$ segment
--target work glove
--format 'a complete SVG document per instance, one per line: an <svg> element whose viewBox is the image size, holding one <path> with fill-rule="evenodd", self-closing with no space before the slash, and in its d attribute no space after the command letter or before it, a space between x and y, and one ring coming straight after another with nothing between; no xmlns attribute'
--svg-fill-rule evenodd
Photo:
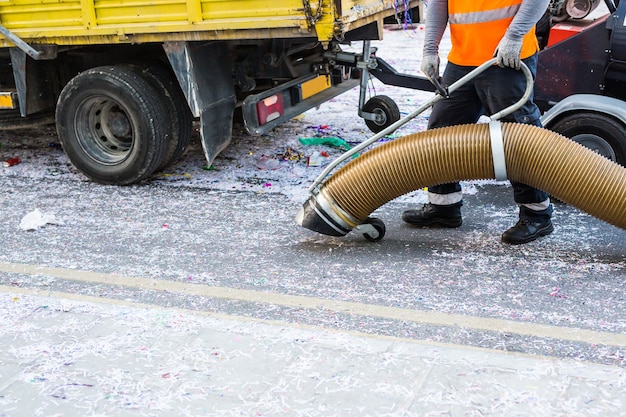
<svg viewBox="0 0 626 417"><path fill-rule="evenodd" d="M440 60L438 54L424 54L422 58L421 65L421 70L431 81L439 79L439 68Z"/></svg>
<svg viewBox="0 0 626 417"><path fill-rule="evenodd" d="M500 67L510 67L519 70L521 66L521 61L520 56L522 45L522 40L512 40L506 36L504 36L497 46L493 56L497 58L497 62Z"/></svg>

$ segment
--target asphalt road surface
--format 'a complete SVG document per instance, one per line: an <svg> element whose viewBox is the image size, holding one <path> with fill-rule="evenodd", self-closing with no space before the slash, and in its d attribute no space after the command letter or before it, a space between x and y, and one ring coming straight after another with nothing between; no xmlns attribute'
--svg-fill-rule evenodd
<svg viewBox="0 0 626 417"><path fill-rule="evenodd" d="M429 230L405 226L400 219L401 211L412 206L405 200L388 203L375 213L388 227L384 240L373 244L355 232L336 239L297 227L293 218L303 201L280 192L266 193L246 189L227 190L177 181L175 185L156 180L130 187L102 186L86 180L65 163L57 166L62 174L41 176L5 169L0 179L0 237L0 284L5 316L0 333L3 362L0 395L0 415L141 415L460 415L498 415L503 410L524 414L542 410L548 415L572 415L570 405L583 415L624 414L626 331L626 300L623 283L626 276L626 232L593 218L568 205L556 203L554 234L523 246L502 245L500 233L516 222L509 183L467 183L462 228ZM145 391L135 391L134 400L120 399L120 379L111 374L112 365L98 370L102 360L68 359L65 366L46 368L59 346L92 340L89 347L119 366L127 379L137 374L129 364L138 361L120 353L138 346L105 347L127 337L151 338L153 344L164 343L178 331L183 337L157 350L168 358L181 349L180 340L202 341L202 333L153 326L155 312L216 321L221 336L203 347L223 356L224 338L246 322L246 331L237 336L257 347L272 339L273 349L255 353L259 369L244 363L233 373L243 378L239 390L257 375L276 375L272 388L264 387L263 394L280 392L286 405L277 406L259 393L252 399L213 397L210 412L199 398L178 408L157 405L175 394L171 386L150 388L154 396L147 404ZM274 355L291 358L299 342L318 348L316 370L328 369L327 378L345 391L345 397L327 397L309 382L279 388L286 371ZM407 403L384 404L394 395L363 396L361 408L352 403L359 394L381 382L379 370L396 383L394 393ZM417 363L405 355L418 347L437 350L437 355L419 359L430 364L419 390L409 369ZM33 231L23 231L18 224L34 208L55 216L57 222ZM408 348L342 352L351 336L366 344L387 343ZM29 148L11 148L10 136L4 135L2 152L48 153L47 136ZM128 330L127 318L113 323L109 314L122 308L148 313ZM105 389L103 379L76 382L77 375L103 375L118 382ZM294 331L286 351L276 350L276 338ZM450 390L460 375L471 375L472 384ZM531 388L507 377L522 375L537 383ZM394 366L368 362L381 357L397 359ZM491 400L471 400L471 385ZM101 389L98 401L83 392L85 387ZM82 329L108 329L109 339ZM83 366L69 377L67 368L75 361ZM438 401L422 403L426 388ZM338 372L353 376L342 382L333 377ZM316 394L298 402L302 390ZM557 392L556 397L541 401L541 394ZM170 372L163 370L155 378L170 378ZM556 391L554 378L567 387ZM49 172L50 161L40 160ZM332 354L344 359L335 364ZM209 179L212 171L199 171ZM58 383L62 370L65 384ZM184 405L178 397L170 401Z"/></svg>
<svg viewBox="0 0 626 417"><path fill-rule="evenodd" d="M306 158L316 149L336 158L342 151L331 147L303 147L298 137L340 137L352 144L370 136L354 113L358 92L352 91L259 138L251 138L237 127L232 145L206 170L197 137L182 162L144 183L127 187L105 186L91 182L73 168L59 148L53 127L0 133L0 159L19 157L22 163L0 170L0 417L45 416L435 416L613 416L626 415L626 295L626 232L596 219L571 206L555 202L554 234L523 246L502 245L499 235L516 222L511 185L492 181L465 182L464 224L459 228L428 230L406 226L401 220L401 212L426 201L423 190L387 203L373 214L387 224L385 239L373 244L354 231L342 238L324 236L297 226L294 217L307 197L307 188L323 168L306 166ZM396 67L417 68L414 54L406 53L407 46L421 50L405 33L385 33L395 54L384 58ZM404 116L420 101L419 94L377 86L376 92L394 97ZM33 232L20 229L20 223L36 209L55 219ZM427 115L408 123L403 133L424 129ZM260 169L263 158L278 159L279 170Z"/></svg>

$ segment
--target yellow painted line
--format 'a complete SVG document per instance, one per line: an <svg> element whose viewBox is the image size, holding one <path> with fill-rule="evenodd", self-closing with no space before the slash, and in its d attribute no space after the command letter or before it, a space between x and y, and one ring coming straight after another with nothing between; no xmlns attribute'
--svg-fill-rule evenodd
<svg viewBox="0 0 626 417"><path fill-rule="evenodd" d="M47 276L81 282L114 285L156 291L166 291L189 295L277 305L288 307L326 310L360 316L374 317L425 324L489 331L511 333L527 336L565 340L578 342L626 347L626 334L613 333L577 328L564 327L449 313L392 307L360 303L331 300L315 297L289 295L269 292L193 284L140 277L22 264L0 262L0 272Z"/></svg>
<svg viewBox="0 0 626 417"><path fill-rule="evenodd" d="M91 303L99 305L110 305L138 309L155 310L159 309L186 314L233 322L259 324L278 327L330 333L335 334L345 334L351 336L369 339L406 343L417 345L471 351L510 356L524 357L537 359L537 355L516 351L510 351L467 345L430 341L371 333L360 332L355 330L337 329L303 323L289 322L251 317L173 307L168 307L152 304L147 304L133 301L54 291L55 292L0 285L0 292L14 296L16 302L20 302L16 294L63 300L68 300ZM540 360L565 360L565 358L539 356Z"/></svg>

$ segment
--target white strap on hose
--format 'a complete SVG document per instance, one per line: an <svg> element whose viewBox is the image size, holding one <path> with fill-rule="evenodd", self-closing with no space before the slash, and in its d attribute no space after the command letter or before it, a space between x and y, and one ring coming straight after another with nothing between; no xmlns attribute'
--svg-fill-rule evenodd
<svg viewBox="0 0 626 417"><path fill-rule="evenodd" d="M495 179L499 181L504 181L508 179L507 176L506 166L502 130L500 121L490 121L489 126L494 169Z"/></svg>

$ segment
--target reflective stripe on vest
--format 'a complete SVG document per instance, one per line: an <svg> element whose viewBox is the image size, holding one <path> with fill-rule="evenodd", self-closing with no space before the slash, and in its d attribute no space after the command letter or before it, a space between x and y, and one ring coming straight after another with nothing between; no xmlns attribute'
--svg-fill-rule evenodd
<svg viewBox="0 0 626 417"><path fill-rule="evenodd" d="M472 24L488 22L509 18L513 18L519 9L520 4L510 6L493 10L463 13L449 14L449 24Z"/></svg>
<svg viewBox="0 0 626 417"><path fill-rule="evenodd" d="M477 66L492 58L496 48L521 5L521 0L448 0L448 9L452 47L447 60L457 65L468 66ZM521 53L521 59L526 58L538 52L539 49L534 27L524 36Z"/></svg>

